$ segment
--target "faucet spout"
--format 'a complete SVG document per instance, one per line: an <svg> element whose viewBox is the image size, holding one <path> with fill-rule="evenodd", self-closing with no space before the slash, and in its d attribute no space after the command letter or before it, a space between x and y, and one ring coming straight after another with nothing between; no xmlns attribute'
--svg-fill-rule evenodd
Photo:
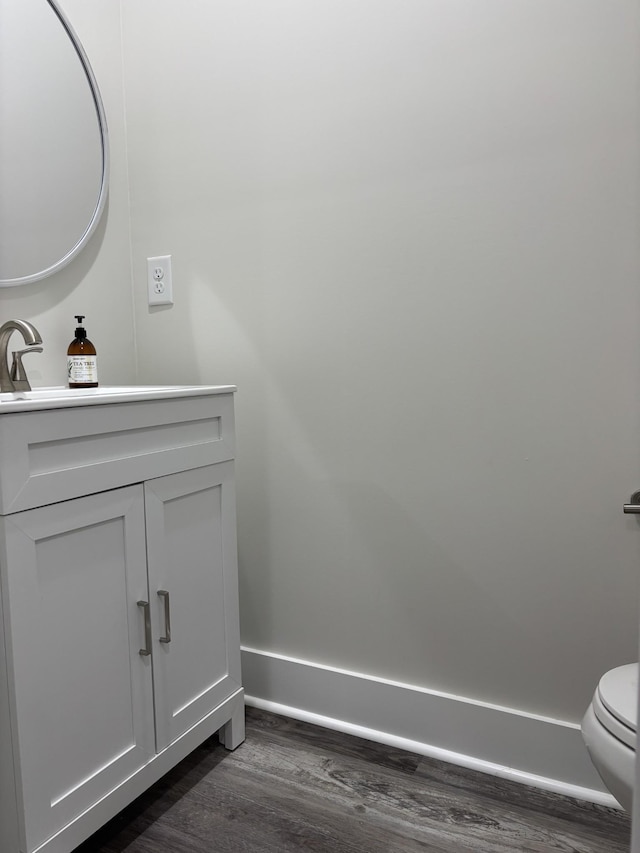
<svg viewBox="0 0 640 853"><path fill-rule="evenodd" d="M19 320L9 320L0 327L0 392L11 392L19 390L31 390L25 373L18 389L17 389L11 374L8 362L8 348L9 340L14 331L20 332L26 345L30 347L42 344L42 339L37 329L29 321Z"/></svg>

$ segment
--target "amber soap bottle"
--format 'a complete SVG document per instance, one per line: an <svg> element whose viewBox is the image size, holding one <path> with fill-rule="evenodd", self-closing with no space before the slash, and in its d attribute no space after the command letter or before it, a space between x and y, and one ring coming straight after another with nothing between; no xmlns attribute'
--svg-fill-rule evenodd
<svg viewBox="0 0 640 853"><path fill-rule="evenodd" d="M75 338L69 345L67 353L68 375L68 384L70 388L89 388L98 386L97 357L96 349L92 342L87 338L86 331L81 325L85 315L74 315L78 323L75 333Z"/></svg>

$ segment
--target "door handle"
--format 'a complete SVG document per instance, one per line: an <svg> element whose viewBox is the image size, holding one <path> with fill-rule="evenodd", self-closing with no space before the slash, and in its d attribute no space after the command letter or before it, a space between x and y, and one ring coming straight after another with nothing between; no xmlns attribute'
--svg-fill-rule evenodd
<svg viewBox="0 0 640 853"><path fill-rule="evenodd" d="M630 503L623 506L623 512L626 514L640 514L640 490L633 493L630 498Z"/></svg>
<svg viewBox="0 0 640 853"><path fill-rule="evenodd" d="M162 643L167 644L171 642L170 605L170 599L169 592L165 590L158 590L157 595L164 599L165 630L165 635L159 638L159 642Z"/></svg>
<svg viewBox="0 0 640 853"><path fill-rule="evenodd" d="M144 616L145 640L145 648L141 648L138 653L142 656L147 656L151 655L152 639L151 630L150 606L148 601L141 600L137 602L138 606L143 608Z"/></svg>

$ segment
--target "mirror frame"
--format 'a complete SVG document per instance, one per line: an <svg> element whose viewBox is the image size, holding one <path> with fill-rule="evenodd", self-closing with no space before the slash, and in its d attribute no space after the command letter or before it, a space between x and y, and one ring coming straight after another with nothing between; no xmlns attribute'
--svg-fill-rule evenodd
<svg viewBox="0 0 640 853"><path fill-rule="evenodd" d="M7 279L0 279L0 287L11 287L37 281L54 274L70 263L84 248L97 228L106 204L109 187L109 139L105 112L96 79L84 49L75 31L55 0L46 0L68 36L79 59L90 89L96 112L102 148L102 169L100 190L92 216L80 239L56 262L42 270L23 276Z"/></svg>

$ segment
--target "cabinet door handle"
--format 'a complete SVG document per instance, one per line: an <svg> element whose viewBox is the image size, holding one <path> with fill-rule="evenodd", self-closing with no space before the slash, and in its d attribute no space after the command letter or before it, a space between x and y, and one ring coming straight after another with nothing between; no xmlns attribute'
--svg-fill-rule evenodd
<svg viewBox="0 0 640 853"><path fill-rule="evenodd" d="M170 606L170 599L169 592L165 590L158 590L157 595L164 599L165 630L165 636L159 638L159 642L167 644L171 642Z"/></svg>
<svg viewBox="0 0 640 853"><path fill-rule="evenodd" d="M152 638L151 633L151 629L150 606L148 601L141 600L137 602L138 606L143 608L144 616L145 640L145 648L141 648L138 653L142 656L147 656L151 655Z"/></svg>

